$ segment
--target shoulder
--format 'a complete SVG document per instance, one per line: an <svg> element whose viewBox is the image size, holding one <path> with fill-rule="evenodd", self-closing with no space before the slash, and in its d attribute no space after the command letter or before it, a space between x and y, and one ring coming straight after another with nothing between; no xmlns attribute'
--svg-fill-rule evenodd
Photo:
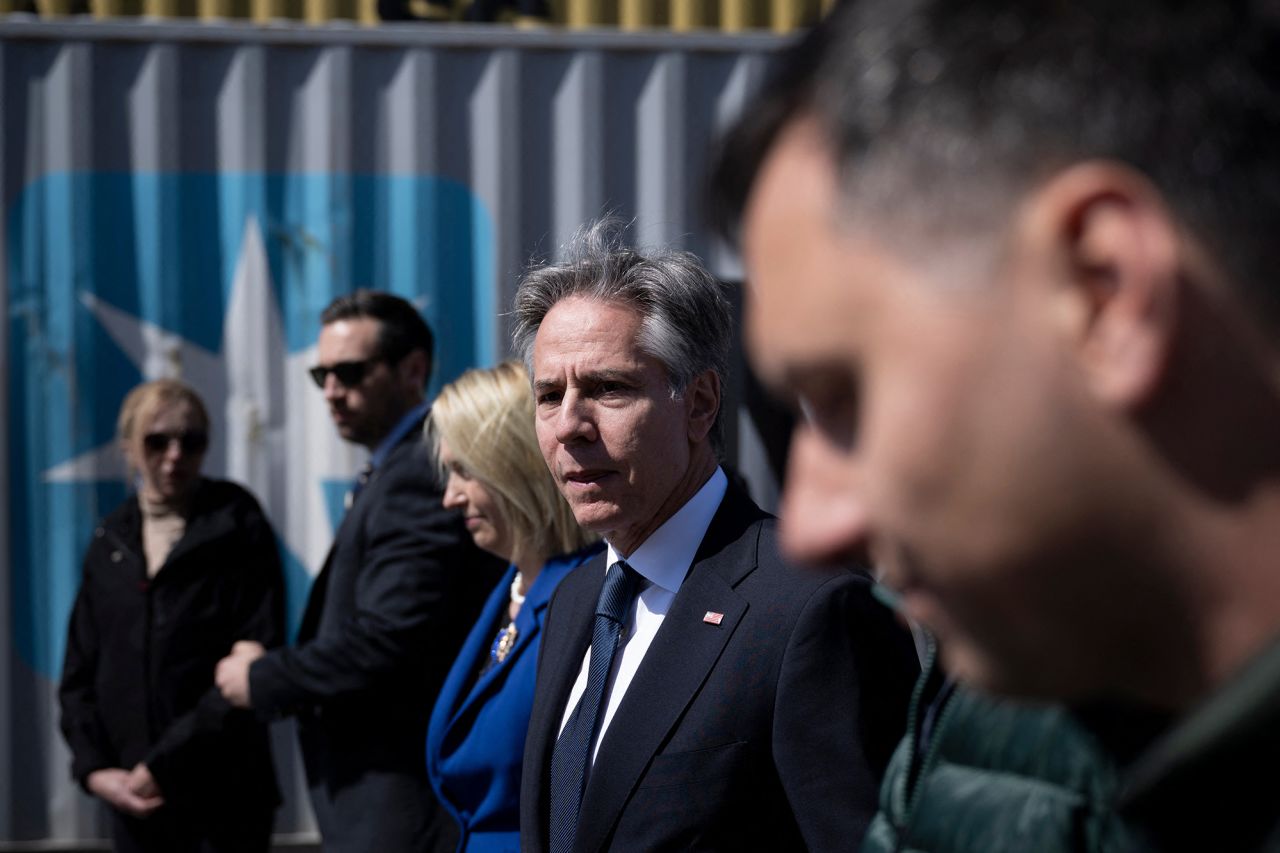
<svg viewBox="0 0 1280 853"><path fill-rule="evenodd" d="M213 506L231 506L257 510L261 509L259 502L249 490L241 485L232 481L213 478L204 478L201 484L201 498Z"/></svg>
<svg viewBox="0 0 1280 853"><path fill-rule="evenodd" d="M130 493L127 498L96 522L86 550L85 571L92 572L97 564L105 561L107 551L115 549L120 542L130 542L140 533L141 515L136 494Z"/></svg>
<svg viewBox="0 0 1280 853"><path fill-rule="evenodd" d="M1118 786L1118 770L1091 737L1063 708L993 698L957 685L943 706L936 723L935 745L924 765L919 767L904 744L895 755L885 783L887 810L878 817L872 834L885 843L908 831L921 849L946 849L955 841L955 819L971 814L989 827L1012 827L1020 814L1037 813L1042 819L1018 833L995 831L984 840L988 850L1055 849L1063 844L1065 827L1106 842L1095 846L1128 850L1127 829L1114 820L1110 804ZM913 773L918 773L916 803L908 808L905 794ZM998 792L1000 796L975 800L972 791ZM889 849L882 843L866 849Z"/></svg>
<svg viewBox="0 0 1280 853"><path fill-rule="evenodd" d="M242 523L266 523L266 515L259 501L249 490L235 482L213 478L203 478L197 498L196 513L203 514L225 516Z"/></svg>
<svg viewBox="0 0 1280 853"><path fill-rule="evenodd" d="M553 557L548 560L528 594L528 602L537 607L550 600L558 586L567 579L579 574L576 570L589 563L601 564L596 559L605 549L604 542L599 542L573 553Z"/></svg>
<svg viewBox="0 0 1280 853"><path fill-rule="evenodd" d="M561 567L561 579L556 588L557 597L562 590L567 591L590 587L603 582L606 559L602 549L575 563Z"/></svg>
<svg viewBox="0 0 1280 853"><path fill-rule="evenodd" d="M419 431L412 431L407 437L392 448L378 466L368 488L375 488L380 481L384 485L411 483L423 491L442 491L435 458L430 448L421 439Z"/></svg>
<svg viewBox="0 0 1280 853"><path fill-rule="evenodd" d="M543 569L543 575L550 574L554 576L561 576L592 560L605 551L606 545L602 540L572 553L555 556L548 559Z"/></svg>
<svg viewBox="0 0 1280 853"><path fill-rule="evenodd" d="M578 563L565 569L554 588L547 591L551 609L560 612L567 608L571 611L579 607L594 607L603 581L606 563L606 557L602 549Z"/></svg>
<svg viewBox="0 0 1280 853"><path fill-rule="evenodd" d="M140 519L140 511L137 494L131 492L124 500L99 520L95 527L94 540L102 538L109 531L117 533L137 525Z"/></svg>
<svg viewBox="0 0 1280 853"><path fill-rule="evenodd" d="M851 592L870 595L871 580L862 571L800 565L788 559L782 551L777 520L771 516L754 519L744 533L744 543L754 548L756 570L747 578L748 586L762 586L777 590L788 598L800 602L816 596L824 597L845 595Z"/></svg>

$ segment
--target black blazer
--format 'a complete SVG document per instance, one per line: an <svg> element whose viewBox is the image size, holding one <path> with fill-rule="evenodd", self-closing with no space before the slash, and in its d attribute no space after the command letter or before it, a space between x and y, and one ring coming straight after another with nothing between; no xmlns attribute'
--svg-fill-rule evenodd
<svg viewBox="0 0 1280 853"><path fill-rule="evenodd" d="M693 564L600 745L583 799L576 850L855 850L876 808L879 783L890 755L905 728L907 703L919 667L910 635L870 593L870 581L852 573L821 573L791 568L778 556L774 520L731 485L699 548ZM550 758L568 696L589 644L594 607L605 576L603 555L571 574L557 590L547 617L524 765L521 814L522 851L536 853L547 850ZM704 621L708 611L724 615L718 625Z"/></svg>
<svg viewBox="0 0 1280 853"><path fill-rule="evenodd" d="M380 823L369 816L387 804L385 787L370 787L368 798L357 792L369 772L378 770L382 786L389 776L406 778L426 800L421 807L434 810L422 757L427 721L438 689L492 585L504 566L475 547L458 514L443 508L435 462L414 427L374 471L340 525L324 565L312 587L295 646L268 654L250 667L250 697L255 710L270 715L298 714L301 745L312 788L323 785L373 829Z"/></svg>

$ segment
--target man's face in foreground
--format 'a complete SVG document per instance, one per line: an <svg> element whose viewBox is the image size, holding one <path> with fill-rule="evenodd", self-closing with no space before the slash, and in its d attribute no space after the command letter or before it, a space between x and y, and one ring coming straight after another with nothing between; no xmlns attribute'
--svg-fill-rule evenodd
<svg viewBox="0 0 1280 853"><path fill-rule="evenodd" d="M1077 651L1081 609L1101 593L1088 566L1079 566L1079 503L1087 492L1087 466L1078 465L1083 440L1070 365L1063 355L1049 287L1034 286L1042 259L1011 249L994 262L949 265L938 248L922 240L918 252L892 248L869 231L841 224L834 164L816 125L801 118L781 134L757 179L745 216L744 243L752 296L748 303L748 343L760 373L775 390L793 396L807 417L795 434L782 511L784 544L794 558L836 563L867 554L888 585L902 594L905 612L937 633L951 672L968 681L1009 692L1066 696L1090 691L1087 654Z"/></svg>

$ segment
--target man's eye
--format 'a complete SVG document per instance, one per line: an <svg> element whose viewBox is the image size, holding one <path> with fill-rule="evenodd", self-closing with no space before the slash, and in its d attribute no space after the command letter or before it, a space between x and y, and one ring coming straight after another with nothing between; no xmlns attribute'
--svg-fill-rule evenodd
<svg viewBox="0 0 1280 853"><path fill-rule="evenodd" d="M857 386L846 377L823 376L821 381L812 382L808 388L796 398L801 415L816 431L841 448L850 449L856 443L859 415L859 398Z"/></svg>
<svg viewBox="0 0 1280 853"><path fill-rule="evenodd" d="M536 402L540 405L553 405L558 403L561 398L561 394L558 392L543 392L538 395Z"/></svg>

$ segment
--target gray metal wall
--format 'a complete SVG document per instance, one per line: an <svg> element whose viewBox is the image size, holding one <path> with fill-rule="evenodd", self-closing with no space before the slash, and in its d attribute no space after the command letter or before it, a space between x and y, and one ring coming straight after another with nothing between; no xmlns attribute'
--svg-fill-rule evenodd
<svg viewBox="0 0 1280 853"><path fill-rule="evenodd" d="M56 728L56 685L66 613L78 579L77 559L95 519L124 494L123 474L110 459L112 420L123 391L143 378L170 373L204 379L225 436L209 467L250 483L267 505L289 555L294 616L331 532L331 499L358 461L335 444L321 410L289 378L306 363L319 309L335 294L363 284L391 288L422 303L444 343L436 385L473 363L492 363L505 353L505 309L518 274L532 255L551 255L582 222L608 211L635 220L636 242L676 244L702 255L723 279L741 277L733 255L710 236L698 208L708 145L718 129L747 106L781 40L772 36L691 36L511 31L492 27L304 27L23 21L16 16L0 20L0 345L6 418L0 425L0 566L0 842L101 837L98 811L67 779L67 755ZM308 833L287 729L276 733L291 801L279 820L279 831ZM746 418L734 426L737 459L747 472L763 470L758 442ZM248 367L270 358L283 378L246 392L236 352L252 353ZM767 502L773 485L760 476L752 484ZM325 470L307 468L318 455L332 460Z"/></svg>

